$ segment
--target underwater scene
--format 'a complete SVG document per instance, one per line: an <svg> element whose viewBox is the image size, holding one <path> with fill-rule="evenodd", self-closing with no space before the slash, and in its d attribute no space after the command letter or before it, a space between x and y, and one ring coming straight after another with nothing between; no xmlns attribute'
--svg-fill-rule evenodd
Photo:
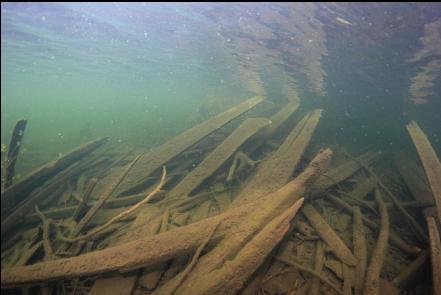
<svg viewBox="0 0 441 295"><path fill-rule="evenodd" d="M1 294L117 295L212 294L276 295L363 294L441 294L441 3L319 3L305 2L185 3L1 2Z"/></svg>

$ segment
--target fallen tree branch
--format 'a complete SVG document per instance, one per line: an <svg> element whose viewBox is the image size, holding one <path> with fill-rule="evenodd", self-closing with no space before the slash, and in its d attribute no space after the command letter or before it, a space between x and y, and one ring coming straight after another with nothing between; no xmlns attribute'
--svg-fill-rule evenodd
<svg viewBox="0 0 441 295"><path fill-rule="evenodd" d="M122 219L132 213L141 206L145 204L156 194L161 190L165 180L166 174L166 169L163 165L163 173L160 182L156 188L151 192L142 200L128 209L120 213L112 218L104 224L92 230L84 235L78 236L74 238L68 238L58 234L58 236L62 241L69 242L75 242L80 240L84 240L88 239L105 230L111 225L116 222Z"/></svg>

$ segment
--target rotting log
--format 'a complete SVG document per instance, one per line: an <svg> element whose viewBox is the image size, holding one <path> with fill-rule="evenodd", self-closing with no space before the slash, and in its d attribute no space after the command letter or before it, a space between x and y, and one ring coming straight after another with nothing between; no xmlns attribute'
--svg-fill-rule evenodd
<svg viewBox="0 0 441 295"><path fill-rule="evenodd" d="M304 151L309 143L314 132L321 117L322 110L319 109L305 115L302 119L285 139L281 146L257 167L257 170L245 187L233 201L232 206L238 206L252 201L275 191L284 185L292 175L299 162Z"/></svg>
<svg viewBox="0 0 441 295"><path fill-rule="evenodd" d="M183 202L190 201L195 197L187 197L193 191L221 167L223 163L229 159L232 155L242 144L259 130L270 123L269 119L259 118L252 118L246 120L237 128L218 146L194 169L181 180L171 191L167 193L165 199L159 203L166 203L173 207L176 207ZM143 223L143 222L136 221L125 235L124 240L132 240L144 236L147 229ZM144 215L140 215L138 219L143 219ZM177 201L180 197L182 199L177 202Z"/></svg>
<svg viewBox="0 0 441 295"><path fill-rule="evenodd" d="M125 191L129 191L132 187L136 187L155 171L165 164L165 163L184 151L202 139L240 115L253 108L258 104L263 101L264 98L260 96L256 96L249 99L236 106L231 108L200 124L193 127L171 139L165 143L153 149L144 155L128 176L126 180L122 185L124 189L121 193L122 196Z"/></svg>
<svg viewBox="0 0 441 295"><path fill-rule="evenodd" d="M388 212L379 189L375 189L375 199L378 204L379 209L380 213L380 230L379 234L377 238L377 242L374 248L371 256L370 263L366 271L366 275L364 283L363 294L367 295L376 294L376 295L380 294L380 276L381 270L383 266L384 259L386 255L388 246L389 226L389 217Z"/></svg>
<svg viewBox="0 0 441 295"><path fill-rule="evenodd" d="M350 266L354 266L357 264L357 260L354 256L350 250L343 241L338 235L329 225L325 220L315 209L312 205L308 204L303 207L302 212L321 238L323 239L330 248L333 253L344 263Z"/></svg>
<svg viewBox="0 0 441 295"><path fill-rule="evenodd" d="M210 273L214 273L226 262L237 256L239 252L245 248L247 243L255 237L257 233L263 229L276 216L275 212L284 211L288 207L292 206L296 201L302 198L307 188L309 188L315 180L327 166L332 153L329 149L320 151L305 171L296 178L278 190L268 195L273 198L262 202L253 210L246 214L245 219L240 222L234 229L227 233L220 243L217 244L210 252L203 256L182 287L182 291L185 295L185 290L190 289Z"/></svg>
<svg viewBox="0 0 441 295"><path fill-rule="evenodd" d="M74 238L78 236L85 227L95 215L102 206L112 194L123 180L138 160L139 160L140 156L139 154L132 162L128 164L120 174L115 181L113 181L109 187L101 194L97 201L88 211L77 224L72 232L69 237Z"/></svg>
<svg viewBox="0 0 441 295"><path fill-rule="evenodd" d="M248 118L238 127L222 142L194 169L181 180L166 196L167 201L183 196L190 196L191 192L197 188L220 167L223 163L229 159L240 146L262 128L269 125L271 121L264 118Z"/></svg>
<svg viewBox="0 0 441 295"><path fill-rule="evenodd" d="M19 120L16 124L13 131L8 149L8 154L4 164L5 165L4 170L5 175L4 176L4 181L2 178L2 191L6 188L10 187L13 181L13 177L15 176L15 165L18 158L20 148L22 144L22 141L27 122L27 120ZM3 207L3 201L2 204ZM3 209L2 212L3 215Z"/></svg>
<svg viewBox="0 0 441 295"><path fill-rule="evenodd" d="M359 207L353 207L353 239L354 255L357 260L357 264L355 270L355 295L362 295L362 292L367 264L367 248L365 232L363 227L362 214Z"/></svg>
<svg viewBox="0 0 441 295"><path fill-rule="evenodd" d="M403 269L400 272L392 281L393 284L397 287L401 289L405 289L405 288L409 287L410 282L414 279L414 277L421 273L422 270L429 257L429 251L425 250L423 250L416 259Z"/></svg>
<svg viewBox="0 0 441 295"><path fill-rule="evenodd" d="M421 249L417 246L411 246L406 242L399 236L390 230L389 235L389 242L398 248L408 254L416 255L420 253ZM339 206L346 211L353 214L353 207L340 198L329 194L328 198L334 203ZM378 231L379 227L376 223L369 219L363 216L362 219L363 223L373 231Z"/></svg>
<svg viewBox="0 0 441 295"><path fill-rule="evenodd" d="M325 244L320 240L316 241L316 246L314 258L314 271L319 274L321 273L324 265L325 259ZM311 285L308 291L308 295L319 295L320 293L320 279L316 277L315 276L312 280Z"/></svg>
<svg viewBox="0 0 441 295"><path fill-rule="evenodd" d="M433 295L441 295L441 247L440 234L435 219L432 217L427 217L426 219L428 227L430 240L430 254L432 269Z"/></svg>
<svg viewBox="0 0 441 295"><path fill-rule="evenodd" d="M351 161L349 160L335 167L331 167L331 169L324 175L320 177L314 185L313 191L310 194L314 196L323 192L342 181L348 178L354 174L354 173L363 168L363 165L369 166L376 162L381 156L381 154L373 151L369 151L361 155L356 158L357 161Z"/></svg>
<svg viewBox="0 0 441 295"><path fill-rule="evenodd" d="M29 194L43 183L47 181L63 170L92 152L107 142L108 138L101 138L87 143L72 150L59 159L52 161L33 172L22 180L13 184L2 192L1 197L1 217L3 221L19 203L23 202Z"/></svg>
<svg viewBox="0 0 441 295"><path fill-rule="evenodd" d="M183 284L183 289L179 288L177 294L235 294L244 287L246 283L252 275L264 261L267 256L283 238L290 228L290 222L303 204L303 198L300 198L290 207L284 211L281 215L276 217L266 225L248 242L243 246L233 258L228 260L221 266L211 271L205 275L198 281L193 280L193 284Z"/></svg>
<svg viewBox="0 0 441 295"><path fill-rule="evenodd" d="M441 164L432 146L425 133L421 129L415 121L412 121L406 126L409 133L416 148L424 168L435 202L437 209L438 220L441 224Z"/></svg>
<svg viewBox="0 0 441 295"><path fill-rule="evenodd" d="M89 162L77 162L71 165L56 175L54 179L41 187L32 192L12 213L1 222L1 234L3 238L10 229L15 226L21 225L23 220L24 216L34 208L34 206L49 196L58 189L62 186L65 185L66 181L79 174L98 163L100 160Z"/></svg>
<svg viewBox="0 0 441 295"><path fill-rule="evenodd" d="M224 213L186 226L170 230L160 234L102 250L89 253L74 257L38 263L29 266L3 269L1 273L1 288L9 288L24 284L32 284L61 279L65 279L106 273L116 271L124 272L148 266L152 266L179 256L186 255L194 251L208 235L212 224L220 223L210 243L216 245L227 233L234 233L239 225L246 220L251 211L267 212L271 208L268 218L273 218L285 210L287 206L299 199L318 176L326 170L332 153L329 149L319 153L302 173L279 190L251 203L232 208Z"/></svg>

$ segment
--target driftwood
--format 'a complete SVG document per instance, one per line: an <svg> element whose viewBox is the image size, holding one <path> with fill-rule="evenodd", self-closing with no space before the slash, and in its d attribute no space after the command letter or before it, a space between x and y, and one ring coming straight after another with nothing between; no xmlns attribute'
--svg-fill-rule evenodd
<svg viewBox="0 0 441 295"><path fill-rule="evenodd" d="M319 239L316 243L315 255L314 260L314 271L319 274L321 273L324 265L325 259L325 244L320 240ZM319 295L320 293L320 279L315 277L312 280L310 288L308 292L308 295Z"/></svg>
<svg viewBox="0 0 441 295"><path fill-rule="evenodd" d="M200 124L195 126L171 139L162 145L155 148L143 156L122 185L124 189L121 193L122 196L125 191L130 191L133 187L137 187L141 183L143 183L145 178L151 175L154 171L158 169L171 159L184 151L202 139L240 115L254 107L262 101L264 97L256 96L206 121Z"/></svg>
<svg viewBox="0 0 441 295"><path fill-rule="evenodd" d="M105 202L109 198L119 185L133 166L138 160L141 156L137 156L131 163L127 165L127 166L117 178L101 195L98 200L94 205L94 206L90 208L83 218L77 224L74 229L69 236L70 238L74 238L78 236L85 227L95 215Z"/></svg>
<svg viewBox="0 0 441 295"><path fill-rule="evenodd" d="M263 224L273 217L278 215L299 198L320 174L324 172L331 156L332 152L328 150L324 150L317 155L305 171L278 191L268 195L252 203L230 209L224 213L181 228L173 229L155 236L149 237L117 246L69 258L39 263L24 267L3 269L1 275L1 288L7 288L22 284L37 283L59 279L64 279L111 272L116 271L128 271L158 264L176 257L188 254L194 251L208 235L212 225L220 222L219 227L216 231L210 243L217 244L226 234L236 232L238 226L244 221L248 220L248 215L252 212L262 213L266 211L266 218L258 224Z"/></svg>
<svg viewBox="0 0 441 295"><path fill-rule="evenodd" d="M64 156L41 167L22 180L14 184L3 191L1 195L1 211L2 221L10 214L12 209L25 199L29 194L31 192L41 185L41 183L45 182L52 178L64 169L68 167L107 142L107 138L102 138L90 142L78 147L64 155ZM29 208L32 209L33 205Z"/></svg>
<svg viewBox="0 0 441 295"><path fill-rule="evenodd" d="M308 204L303 207L302 213L303 213L322 239L323 239L330 248L333 253L344 263L351 266L355 266L357 264L357 260L349 249L334 230L332 229L319 213L315 210L313 206Z"/></svg>
<svg viewBox="0 0 441 295"><path fill-rule="evenodd" d="M104 224L90 231L86 234L81 236L77 236L73 238L62 238L63 241L68 242L73 242L81 240L85 240L90 238L100 233L109 228L109 226L131 214L141 206L149 202L152 197L159 192L164 184L165 179L166 175L166 170L164 165L163 170L163 174L159 184L155 189L151 192L142 200L128 209L111 218L111 219ZM132 162L133 163L136 161Z"/></svg>
<svg viewBox="0 0 441 295"><path fill-rule="evenodd" d="M19 120L16 124L13 131L8 149L8 153L7 157L1 165L5 165L4 170L5 175L3 180L2 178L2 191L7 188L11 185L13 181L13 177L15 176L15 166L18 156L27 122L27 120ZM2 204L3 207L3 201ZM2 212L3 215L3 209Z"/></svg>
<svg viewBox="0 0 441 295"><path fill-rule="evenodd" d="M319 273L314 270L304 266L298 263L284 258L279 256L274 257L279 261L280 261L297 269L300 271L305 272L317 278L322 282L333 289L333 290L339 294L343 294L341 290L333 283L326 278L326 277Z"/></svg>
<svg viewBox="0 0 441 295"><path fill-rule="evenodd" d="M427 217L426 219L428 227L430 239L430 251L432 270L433 292L434 295L441 295L441 279L440 281L441 275L441 244L439 230L436 223L435 219L432 217Z"/></svg>
<svg viewBox="0 0 441 295"><path fill-rule="evenodd" d="M206 239L201 243L188 266L180 273L170 281L168 282L162 287L158 290L153 293L156 295L172 295L176 290L180 286L187 276L193 269L197 262L202 252L212 237L219 224L215 224Z"/></svg>
<svg viewBox="0 0 441 295"><path fill-rule="evenodd" d="M362 292L367 264L367 246L366 241L365 232L363 227L362 214L359 207L353 207L353 235L354 255L357 260L357 264L355 270L356 274L355 289L355 295L362 295Z"/></svg>
<svg viewBox="0 0 441 295"><path fill-rule="evenodd" d="M414 255L419 254L422 250L416 246L411 246L397 235L394 232L390 231L389 235L389 239L390 243L406 253ZM353 207L344 201L342 199L332 195L329 195L328 198L333 202L348 212L353 214ZM363 224L375 231L379 228L377 224L371 220L365 217L362 217Z"/></svg>
<svg viewBox="0 0 441 295"><path fill-rule="evenodd" d="M77 222L87 208L87 203L90 197L92 192L96 185L98 181L98 178L94 177L88 182L81 199L80 202L75 210L72 215L72 220L76 221Z"/></svg>
<svg viewBox="0 0 441 295"><path fill-rule="evenodd" d="M400 272L392 281L392 283L396 286L401 289L407 288L409 286L409 282L416 276L421 273L422 270L429 257L429 251L425 250L423 250L416 259Z"/></svg>
<svg viewBox="0 0 441 295"><path fill-rule="evenodd" d="M289 230L290 223L303 203L303 198L301 198L279 216L275 218L270 222L248 242L238 252L235 256L230 258L217 268L204 275L202 279L189 284L184 284L183 290L178 290L180 294L235 294L246 285L245 284L251 276L264 261L267 256L282 239Z"/></svg>
<svg viewBox="0 0 441 295"><path fill-rule="evenodd" d="M56 191L60 189L60 187L65 185L68 180L75 176L80 174L84 171L100 162L100 160L92 161L91 162L87 161L79 162L73 164L56 175L53 180L47 183L34 191L27 197L25 201L20 204L9 216L2 220L1 227L1 233L3 238L9 230L16 225L20 225L25 215L33 209L35 205L45 199L49 196Z"/></svg>
<svg viewBox="0 0 441 295"><path fill-rule="evenodd" d="M278 189L284 185L288 180L297 166L304 151L310 140L321 117L322 110L315 110L304 117L290 133L279 148L267 159L262 162L258 167L256 172L243 190L239 194L233 202L233 206L238 206L250 202Z"/></svg>
<svg viewBox="0 0 441 295"><path fill-rule="evenodd" d="M267 126L271 123L268 119L262 118L251 118L246 120L238 127L221 143L193 170L182 179L166 196L166 201L172 201L176 198L183 196L185 197L190 195L192 191L196 189L205 180L213 174L225 161L229 159L238 148L248 139L263 127Z"/></svg>
<svg viewBox="0 0 441 295"><path fill-rule="evenodd" d="M363 294L369 295L372 294L380 294L380 275L383 264L383 262L387 252L388 243L389 227L389 218L387 210L380 192L377 188L375 194L375 198L378 204L379 209L380 213L380 231L377 240L377 242L372 253L370 263L367 269L366 274L364 285Z"/></svg>
<svg viewBox="0 0 441 295"><path fill-rule="evenodd" d="M416 122L412 121L406 126L408 131L416 148L422 163L424 167L437 209L438 221L441 222L441 164L430 142L424 132L420 128Z"/></svg>

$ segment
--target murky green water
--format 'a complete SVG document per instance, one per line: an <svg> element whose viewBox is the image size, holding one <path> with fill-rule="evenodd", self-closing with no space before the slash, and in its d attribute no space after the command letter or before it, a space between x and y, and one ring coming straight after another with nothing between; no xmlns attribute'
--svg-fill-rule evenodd
<svg viewBox="0 0 441 295"><path fill-rule="evenodd" d="M440 4L432 4L165 4L138 3L134 4L14 4L2 3L1 69L2 143L7 143L13 126L18 119L25 118L29 120L22 152L40 163L77 144L97 135L109 135L115 140L149 147L157 144L255 93L266 94L268 100L281 104L297 94L305 105L323 106L327 115L326 134L361 143L396 142L402 135L403 123L416 118L427 128L435 144L439 146L440 101Z"/></svg>

